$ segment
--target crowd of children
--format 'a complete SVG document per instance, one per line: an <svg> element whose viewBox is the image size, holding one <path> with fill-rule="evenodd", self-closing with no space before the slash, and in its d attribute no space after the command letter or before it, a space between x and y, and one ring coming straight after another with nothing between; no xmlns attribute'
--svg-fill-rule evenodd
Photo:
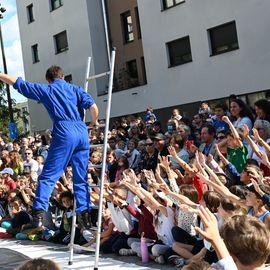
<svg viewBox="0 0 270 270"><path fill-rule="evenodd" d="M182 116L177 109L173 110L172 115L163 129L152 108L147 108L145 118L131 116L115 121L108 135L108 149L104 190L103 217L100 249L102 253L113 253L123 256L144 256L141 246L142 240L147 246L149 259L161 264L172 264L184 270L205 269L255 269L270 269L266 265L270 251L270 180L270 121L270 103L266 100L257 100L252 111L241 99L235 97L229 101L229 110L226 103L220 103L211 108L204 102L192 121ZM27 137L11 142L0 136L1 159L0 164L0 221L1 227L0 238L9 237L34 240L38 239L63 244L70 243L73 202L72 169L69 165L57 183L50 199L50 207L47 213L42 230L30 228L32 203L35 196L35 189L46 158L51 136L49 131L41 136ZM92 148L89 157L88 181L91 188L91 198L93 205L98 206L102 155L102 148ZM75 243L95 250L97 208L93 207L91 213L92 231L78 223L75 235ZM91 129L88 134L92 145L103 143L104 135L101 129Z"/></svg>

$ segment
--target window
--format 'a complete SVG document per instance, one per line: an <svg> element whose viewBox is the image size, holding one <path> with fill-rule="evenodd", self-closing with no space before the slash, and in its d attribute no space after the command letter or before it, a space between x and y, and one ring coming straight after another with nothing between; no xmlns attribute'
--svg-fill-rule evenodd
<svg viewBox="0 0 270 270"><path fill-rule="evenodd" d="M131 11L129 11L122 14L121 15L123 31L124 43L128 43L133 41L134 39L133 27L132 22L132 18L130 12Z"/></svg>
<svg viewBox="0 0 270 270"><path fill-rule="evenodd" d="M138 7L136 7L135 10L136 21L137 27L137 33L138 39L141 39L141 32L140 21Z"/></svg>
<svg viewBox="0 0 270 270"><path fill-rule="evenodd" d="M31 4L26 7L27 11L28 23L30 23L34 21L33 8L33 4Z"/></svg>
<svg viewBox="0 0 270 270"><path fill-rule="evenodd" d="M167 9L173 7L182 3L186 1L184 0L163 0L163 9Z"/></svg>
<svg viewBox="0 0 270 270"><path fill-rule="evenodd" d="M126 63L128 73L129 73L130 78L134 79L138 79L138 75L137 64L136 59L129 61Z"/></svg>
<svg viewBox="0 0 270 270"><path fill-rule="evenodd" d="M172 41L167 43L167 48L169 59L169 67L173 67L179 65L187 63L192 61L192 58L191 49L189 36L183 38Z"/></svg>
<svg viewBox="0 0 270 270"><path fill-rule="evenodd" d="M142 73L142 77L143 81L142 82L143 84L147 84L147 79L145 66L145 62L144 57L141 57L141 63Z"/></svg>
<svg viewBox="0 0 270 270"><path fill-rule="evenodd" d="M236 26L235 22L231 22L209 29L208 28L209 37L211 48L211 55L215 55L220 54L234 50L239 49Z"/></svg>
<svg viewBox="0 0 270 270"><path fill-rule="evenodd" d="M62 6L62 0L50 0L51 11L52 11Z"/></svg>
<svg viewBox="0 0 270 270"><path fill-rule="evenodd" d="M38 44L36 44L31 47L32 51L32 55L33 63L35 63L39 62L38 49Z"/></svg>
<svg viewBox="0 0 270 270"><path fill-rule="evenodd" d="M67 35L66 31L64 31L54 36L56 52L56 54L68 50L68 46Z"/></svg>
<svg viewBox="0 0 270 270"><path fill-rule="evenodd" d="M64 78L65 81L69 83L72 83L72 74L68 74L70 75L66 75Z"/></svg>

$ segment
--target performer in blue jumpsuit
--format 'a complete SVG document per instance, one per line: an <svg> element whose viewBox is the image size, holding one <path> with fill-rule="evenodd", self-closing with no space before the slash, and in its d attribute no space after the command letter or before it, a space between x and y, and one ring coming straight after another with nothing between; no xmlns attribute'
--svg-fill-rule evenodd
<svg viewBox="0 0 270 270"><path fill-rule="evenodd" d="M89 188L87 181L87 175L89 152L89 143L87 127L83 121L85 109L89 109L92 119L92 125L98 125L98 109L92 97L80 87L67 83L64 79L64 74L61 68L57 66L51 66L46 73L46 79L50 84L43 84L33 83L5 74L0 74L0 80L13 86L21 94L26 97L37 101L43 104L47 110L53 122L52 139L47 158L42 172L39 177L36 195L33 205L33 227L38 227L42 225L43 214L48 210L49 203L49 199L57 181L62 175L69 162L72 164L73 176L73 186L77 207L77 212L84 226L89 227L89 221L88 214L91 207Z"/></svg>

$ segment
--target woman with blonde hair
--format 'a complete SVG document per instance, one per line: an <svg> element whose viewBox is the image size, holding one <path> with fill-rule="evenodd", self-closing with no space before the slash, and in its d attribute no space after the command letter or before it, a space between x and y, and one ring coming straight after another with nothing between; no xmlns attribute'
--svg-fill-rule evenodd
<svg viewBox="0 0 270 270"><path fill-rule="evenodd" d="M23 163L22 159L20 155L17 151L14 150L9 152L10 161L9 163L9 167L13 169L14 172L13 177L14 178L15 178L19 175L23 174Z"/></svg>

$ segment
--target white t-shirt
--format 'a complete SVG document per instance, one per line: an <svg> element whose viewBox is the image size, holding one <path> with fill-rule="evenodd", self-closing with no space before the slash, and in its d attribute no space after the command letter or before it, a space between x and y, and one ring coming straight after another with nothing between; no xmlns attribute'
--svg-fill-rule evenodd
<svg viewBox="0 0 270 270"><path fill-rule="evenodd" d="M29 162L25 161L23 162L24 172L25 173L32 173L32 176L33 180L37 180L38 173L37 175L37 173L39 169L38 162L36 160L32 159Z"/></svg>
<svg viewBox="0 0 270 270"><path fill-rule="evenodd" d="M248 117L239 117L235 122L234 120L233 124L235 128L239 128L243 129L243 125L246 124L248 126L249 130L251 130L253 126L251 119Z"/></svg>
<svg viewBox="0 0 270 270"><path fill-rule="evenodd" d="M166 245L170 247L172 247L174 240L172 235L171 230L174 225L174 214L173 210L169 207L166 207L167 211L167 217L161 213L159 213L157 219L158 217L157 226L154 221L155 230L157 234L159 240L160 240Z"/></svg>

